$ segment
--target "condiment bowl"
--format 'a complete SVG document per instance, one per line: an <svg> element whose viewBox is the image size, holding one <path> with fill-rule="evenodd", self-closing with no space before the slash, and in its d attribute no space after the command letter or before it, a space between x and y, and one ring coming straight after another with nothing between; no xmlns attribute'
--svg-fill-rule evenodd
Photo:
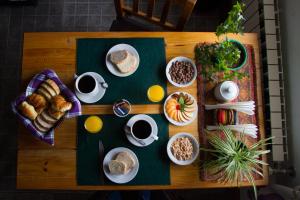
<svg viewBox="0 0 300 200"><path fill-rule="evenodd" d="M186 87L192 85L195 80L197 76L197 68L193 60L190 59L186 57L178 56L180 57L176 57L170 60L166 67L166 72L165 70L166 76L169 82L173 85L177 87ZM194 69L194 74L192 80L187 83L183 84L180 84L173 81L169 72L170 69L172 65L172 63L176 62L177 61L182 62L182 61L186 62L190 62L192 65Z"/></svg>
<svg viewBox="0 0 300 200"><path fill-rule="evenodd" d="M167 152L168 156L172 162L178 165L189 165L193 163L197 158L199 154L199 144L197 140L194 136L189 133L181 132L182 133L178 133L170 138L167 145ZM192 158L188 160L178 160L173 154L171 150L171 146L176 139L182 137L186 137L189 139L193 146L193 151Z"/></svg>

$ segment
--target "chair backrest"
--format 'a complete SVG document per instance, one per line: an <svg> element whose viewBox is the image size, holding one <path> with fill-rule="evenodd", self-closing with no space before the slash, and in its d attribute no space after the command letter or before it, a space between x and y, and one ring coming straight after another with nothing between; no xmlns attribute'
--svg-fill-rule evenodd
<svg viewBox="0 0 300 200"><path fill-rule="evenodd" d="M130 15L141 18L149 22L160 26L164 28L164 29L176 31L182 31L186 23L190 16L197 1L198 0L165 0L160 17L160 18L153 16L153 13L155 5L155 0L148 0L147 11L145 12L139 10L139 5L140 1L138 0L133 0L133 2L132 7L127 6L124 4L124 0L114 0L115 2L115 6L118 19L119 18L121 18L127 15ZM167 21L167 19L170 9L173 4L180 4L181 12L178 19L176 24L172 24L172 23Z"/></svg>

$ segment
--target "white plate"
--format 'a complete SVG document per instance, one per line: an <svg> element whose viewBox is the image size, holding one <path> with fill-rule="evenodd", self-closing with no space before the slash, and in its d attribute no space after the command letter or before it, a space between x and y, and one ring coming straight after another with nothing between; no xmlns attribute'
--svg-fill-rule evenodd
<svg viewBox="0 0 300 200"><path fill-rule="evenodd" d="M132 75L137 69L139 65L140 60L139 55L136 49L133 47L127 44L119 44L114 46L108 51L108 52L106 56L106 65L109 71L116 76L121 77L126 77ZM122 73L115 67L113 63L112 64L109 58L111 53L120 50L126 50L134 56L136 57L137 61L137 62L136 66L134 70L128 73Z"/></svg>
<svg viewBox="0 0 300 200"><path fill-rule="evenodd" d="M186 87L192 85L195 80L197 76L197 68L193 60L190 59L186 57L179 56L174 58L169 61L166 67L166 72L165 70L166 76L169 82L173 85L177 87ZM173 81L172 81L171 77L169 73L170 67L171 67L173 62L177 62L175 61L181 61L190 62L192 65L194 69L194 75L193 79L189 82L185 84L179 84Z"/></svg>
<svg viewBox="0 0 300 200"><path fill-rule="evenodd" d="M132 126L133 124L134 123L139 120L144 120L148 122L151 126L153 133L153 134L157 136L158 134L158 128L156 123L154 119L151 117L147 115L143 114L139 114L130 118L126 125L127 126ZM125 131L127 139L134 145L140 147L144 147L149 145L155 141L156 140L152 137L147 138L149 139L144 140L145 145L142 144L138 142L132 137L131 133L129 133L126 131Z"/></svg>
<svg viewBox="0 0 300 200"><path fill-rule="evenodd" d="M139 162L137 157L135 153L129 149L124 147L118 147L109 151L104 158L103 163L103 167L104 173L108 179L115 183L121 184L126 183L130 181L137 175L139 168ZM116 157L119 152L128 152L132 156L136 163L133 169L126 174L122 175L117 175L111 174L108 167L108 163Z"/></svg>
<svg viewBox="0 0 300 200"><path fill-rule="evenodd" d="M167 153L169 157L175 164L182 165L187 165L191 164L195 161L199 154L199 144L196 138L190 134L188 133L184 133L184 132L182 133L178 133L170 138L167 145ZM178 138L180 138L181 137L188 137L190 140L193 146L193 150L192 159L183 161L179 160L177 160L174 156L171 151L171 146L174 141Z"/></svg>
<svg viewBox="0 0 300 200"><path fill-rule="evenodd" d="M167 97L164 103L164 113L169 122L177 126L183 126L187 125L191 123L196 119L198 112L198 107L196 99L191 95L189 93L183 92L176 92L174 93L173 93ZM166 104L166 102L170 99L173 94L178 94L181 93L189 95L192 99L193 101L194 99L196 109L195 110L193 114L193 116L191 120L186 122L180 122L176 121L169 117L167 113L166 112L166 108L165 110Z"/></svg>
<svg viewBox="0 0 300 200"><path fill-rule="evenodd" d="M107 88L102 88L100 85L101 82L105 82L105 81L101 75L97 73L93 72L88 72L84 74L88 74L95 77L97 80L98 85L99 83L99 92L94 96L87 95L81 94L75 89L75 93L79 100L85 103L94 103L98 101L104 96L106 89Z"/></svg>

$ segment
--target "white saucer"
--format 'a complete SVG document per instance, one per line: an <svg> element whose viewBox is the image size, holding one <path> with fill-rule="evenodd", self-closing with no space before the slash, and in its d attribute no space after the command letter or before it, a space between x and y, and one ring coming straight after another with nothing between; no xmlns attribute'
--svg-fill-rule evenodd
<svg viewBox="0 0 300 200"><path fill-rule="evenodd" d="M133 47L127 44L119 44L114 46L113 46L108 52L106 56L106 65L109 71L114 75L120 77L126 77L132 75L137 69L139 65L140 60L139 55L136 49ZM116 68L113 63L112 64L109 58L111 53L115 51L119 51L120 50L126 50L134 56L137 60L136 66L134 70L128 73L122 73L117 69Z"/></svg>
<svg viewBox="0 0 300 200"><path fill-rule="evenodd" d="M152 130L157 137L158 133L158 128L156 123L154 119L147 115L143 114L139 114L130 118L126 125L126 126L130 126L134 123L139 120L144 120L150 123ZM142 141L145 143L144 145L135 140L132 136L130 132L129 134L126 130L125 132L126 136L130 143L131 143L136 146L140 147L144 147L149 145L155 141L156 140L152 137L150 137L147 139Z"/></svg>
<svg viewBox="0 0 300 200"><path fill-rule="evenodd" d="M130 181L137 175L139 168L139 162L137 157L135 153L129 149L124 147L118 147L109 151L104 158L103 163L103 169L104 173L108 179L115 183L121 184L126 183ZM123 175L119 175L111 174L108 167L108 163L115 158L117 154L124 151L130 153L130 154L135 161L135 166L128 173Z"/></svg>
<svg viewBox="0 0 300 200"><path fill-rule="evenodd" d="M105 81L102 76L97 73L93 72L88 72L84 74L88 74L95 77L96 78L99 85L99 92L94 96L85 95L81 94L75 89L75 93L79 100L85 103L94 103L98 101L104 96L106 89L107 88L102 88L99 83L104 82L106 82Z"/></svg>

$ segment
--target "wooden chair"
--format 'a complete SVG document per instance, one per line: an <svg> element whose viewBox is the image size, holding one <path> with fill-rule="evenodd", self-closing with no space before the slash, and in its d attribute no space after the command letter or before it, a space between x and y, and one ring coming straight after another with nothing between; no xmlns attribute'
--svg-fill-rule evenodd
<svg viewBox="0 0 300 200"><path fill-rule="evenodd" d="M165 30L174 31L182 31L184 27L192 12L197 0L165 0L160 17L160 18L153 16L153 12L155 5L155 0L148 0L147 12L142 12L144 11L139 10L139 6L140 0L133 0L132 7L126 6L125 7L124 0L114 0L117 15L117 19L112 23L110 31L141 31L150 30L141 23L134 20L129 17L133 16L136 18L141 19L151 24L156 25L161 27ZM178 4L180 5L181 10L179 14L179 18L176 24L171 24L173 23L167 21L167 19L171 6Z"/></svg>

